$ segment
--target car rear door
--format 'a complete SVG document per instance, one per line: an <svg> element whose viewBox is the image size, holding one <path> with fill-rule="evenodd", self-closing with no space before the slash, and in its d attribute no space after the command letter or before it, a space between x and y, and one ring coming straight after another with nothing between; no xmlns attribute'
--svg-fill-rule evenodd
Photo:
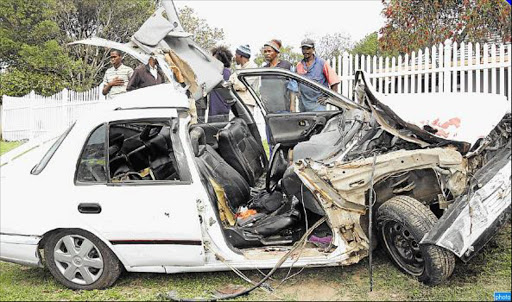
<svg viewBox="0 0 512 302"><path fill-rule="evenodd" d="M155 119L145 118L138 113L136 118L109 121L92 130L89 136L85 141L82 153L76 167L75 183L76 211L75 215L80 223L100 235L110 243L114 251L131 270L142 270L151 267L163 270L163 266L195 266L204 264L204 252L199 217L196 202L200 191L192 181L189 166L192 162L181 144L179 130L179 125L175 123L177 117ZM119 125L120 121L124 125L134 125L142 123L155 123L168 124L173 130L169 132L174 157L173 161L177 174L169 180L155 179L155 170L144 169L144 164L136 164L135 161L150 155L145 144L134 145L132 141L140 136L136 134L126 133L117 152L112 129L112 125ZM146 175L144 180L133 179L129 177L113 177L113 162L119 158L128 164L132 170L140 175Z"/></svg>

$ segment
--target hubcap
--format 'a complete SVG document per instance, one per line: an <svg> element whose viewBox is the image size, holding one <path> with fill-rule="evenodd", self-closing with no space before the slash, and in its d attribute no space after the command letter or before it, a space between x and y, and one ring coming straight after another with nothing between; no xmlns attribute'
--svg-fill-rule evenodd
<svg viewBox="0 0 512 302"><path fill-rule="evenodd" d="M400 223L395 221L387 221L382 228L382 233L386 246L396 263L409 274L418 276L422 274L424 269L424 261L420 247L417 241L407 227Z"/></svg>
<svg viewBox="0 0 512 302"><path fill-rule="evenodd" d="M54 251L54 261L61 274L68 280L76 284L87 285L94 283L102 274L104 265L102 257L98 249L90 240L78 235L66 235L59 240L56 245Z"/></svg>

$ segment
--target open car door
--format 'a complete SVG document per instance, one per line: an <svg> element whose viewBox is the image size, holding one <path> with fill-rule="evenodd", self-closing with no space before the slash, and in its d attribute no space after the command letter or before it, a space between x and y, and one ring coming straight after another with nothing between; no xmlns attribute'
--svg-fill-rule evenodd
<svg viewBox="0 0 512 302"><path fill-rule="evenodd" d="M342 113L347 109L354 108L361 108L356 103L329 89L290 71L276 68L238 69L238 76L253 96L261 110L265 120L268 141L272 145L280 144L285 147L293 147L298 143L306 140L323 129L329 119ZM316 101L324 106L320 106L323 111L305 111L301 104L305 98Z"/></svg>

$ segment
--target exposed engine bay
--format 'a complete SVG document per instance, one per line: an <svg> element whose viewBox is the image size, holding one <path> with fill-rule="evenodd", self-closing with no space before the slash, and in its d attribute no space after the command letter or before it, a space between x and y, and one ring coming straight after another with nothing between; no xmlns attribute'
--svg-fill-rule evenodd
<svg viewBox="0 0 512 302"><path fill-rule="evenodd" d="M284 246L293 244L304 233L308 226L326 216L328 221L311 238L325 244L317 244L333 252L340 244L344 246L344 253L351 255L347 263L356 262L367 255L370 248L368 237L368 223L369 191L373 192L373 206L376 210L385 202L396 196L409 196L419 201L440 219L456 200L468 192L469 179L492 158L493 154L510 144L510 114L506 115L502 121L488 137L480 140L472 148L469 143L449 140L434 135L435 131L427 127L423 128L405 122L377 99L361 79L358 93L360 101L367 110L348 108L341 109L339 114L334 114L324 123L324 127L313 132L307 140L292 146L273 146L270 162L266 168L264 154L251 130L242 119L236 118L225 125L194 124L190 133L198 165L211 197L215 201L226 239L234 248L251 248L261 246ZM336 106L336 100L332 98L332 104Z"/></svg>

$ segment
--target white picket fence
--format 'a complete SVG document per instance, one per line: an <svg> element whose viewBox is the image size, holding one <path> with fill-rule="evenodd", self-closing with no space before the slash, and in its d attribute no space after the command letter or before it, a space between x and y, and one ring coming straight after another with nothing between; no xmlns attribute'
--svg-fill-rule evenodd
<svg viewBox="0 0 512 302"><path fill-rule="evenodd" d="M458 45L447 40L445 43L405 55L391 58L385 57L351 55L347 53L328 61L341 78L340 93L353 99L354 71L360 69L367 72L371 82L378 91L387 94L399 94L445 92L478 92L505 95L511 101L511 76L512 49L510 44L482 44L462 43ZM52 97L43 97L32 93L23 97L3 96L3 108L1 118L3 140L17 140L32 139L43 134L61 131L85 112L90 110L97 104L105 101L100 86L85 92L73 92L66 89ZM262 123L262 118L257 116L258 123Z"/></svg>
<svg viewBox="0 0 512 302"><path fill-rule="evenodd" d="M17 97L3 96L2 120L2 138L7 141L30 140L48 133L56 133L64 129L69 126L84 113L90 111L97 104L105 101L105 97L101 93L102 86L98 86L88 91L82 92L76 92L65 89L58 93L49 97L45 97L35 94L34 91L23 97Z"/></svg>
<svg viewBox="0 0 512 302"><path fill-rule="evenodd" d="M362 56L345 53L337 58L328 61L341 78L341 84L338 89L340 93L350 98L353 98L354 70L363 70L367 72L373 86L381 93L390 94L445 92L479 92L505 95L511 100L511 85L512 79L510 66L512 61L512 48L510 43L504 44L455 43L448 40L443 44L436 45L404 56L392 57Z"/></svg>

